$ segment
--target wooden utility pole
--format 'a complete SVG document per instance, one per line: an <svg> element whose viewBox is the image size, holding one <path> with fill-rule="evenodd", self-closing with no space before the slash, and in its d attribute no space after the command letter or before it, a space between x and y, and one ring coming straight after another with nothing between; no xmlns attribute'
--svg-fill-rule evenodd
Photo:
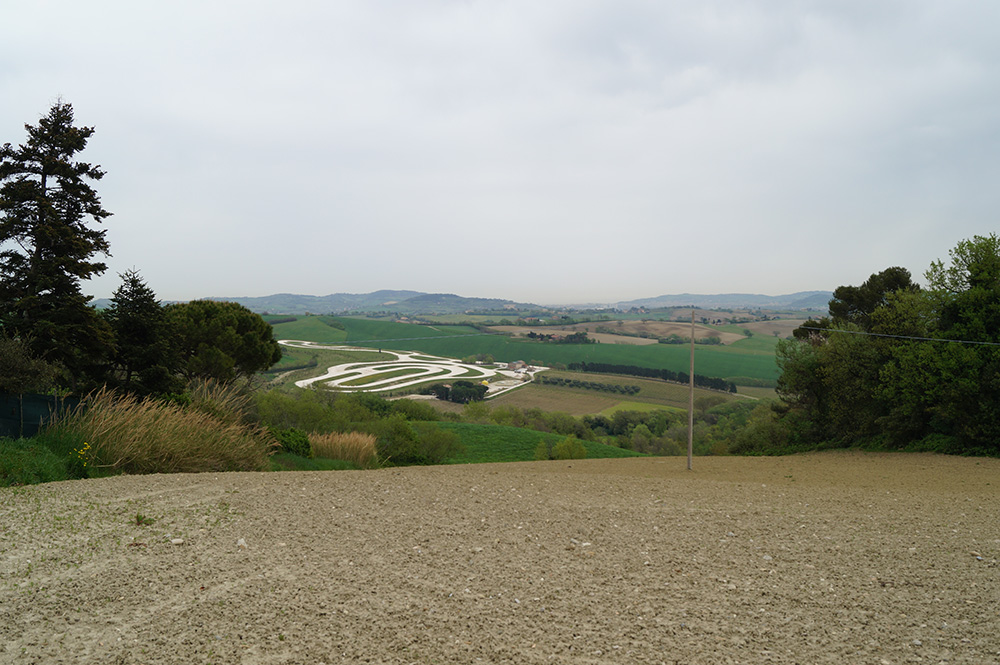
<svg viewBox="0 0 1000 665"><path fill-rule="evenodd" d="M692 308L691 318L690 361L689 386L688 450L687 465L687 470L692 470L693 442L694 408L694 352L695 330L695 309Z"/></svg>

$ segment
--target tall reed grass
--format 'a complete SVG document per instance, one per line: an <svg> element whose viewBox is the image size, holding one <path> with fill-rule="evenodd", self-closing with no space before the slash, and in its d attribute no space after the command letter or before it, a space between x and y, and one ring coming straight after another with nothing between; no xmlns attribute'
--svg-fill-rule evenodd
<svg viewBox="0 0 1000 665"><path fill-rule="evenodd" d="M87 397L77 409L50 424L45 435L63 439L70 438L90 443L88 464L96 470L131 473L159 473L248 470L264 470L267 465L267 458L276 442L264 429L244 422L240 399L231 391L216 392L214 401L211 393L203 393L188 407L125 395L104 389Z"/></svg>
<svg viewBox="0 0 1000 665"><path fill-rule="evenodd" d="M314 457L349 461L361 468L370 468L377 465L376 437L370 434L358 432L341 433L333 432L334 433L321 434L313 433L309 434L309 441Z"/></svg>

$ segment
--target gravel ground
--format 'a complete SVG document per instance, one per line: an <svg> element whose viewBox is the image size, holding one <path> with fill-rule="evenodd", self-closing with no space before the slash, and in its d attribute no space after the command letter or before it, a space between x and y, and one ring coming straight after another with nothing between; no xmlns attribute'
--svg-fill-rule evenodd
<svg viewBox="0 0 1000 665"><path fill-rule="evenodd" d="M121 477L0 490L0 663L17 663L905 663L1000 663L1000 460L839 452L776 458L697 458L692 473L680 457L390 469L362 472L248 473ZM137 514L156 520L139 526Z"/></svg>

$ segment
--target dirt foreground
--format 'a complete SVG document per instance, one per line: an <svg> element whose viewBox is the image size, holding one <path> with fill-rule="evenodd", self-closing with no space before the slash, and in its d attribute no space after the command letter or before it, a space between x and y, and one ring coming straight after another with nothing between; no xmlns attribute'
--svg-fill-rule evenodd
<svg viewBox="0 0 1000 665"><path fill-rule="evenodd" d="M917 455L826 453L780 458L697 458L690 473L681 457L391 469L365 472L249 473L121 477L0 490L0 663L604 663L999 663L1000 648L1000 460ZM155 519L151 525L137 525L136 513Z"/></svg>

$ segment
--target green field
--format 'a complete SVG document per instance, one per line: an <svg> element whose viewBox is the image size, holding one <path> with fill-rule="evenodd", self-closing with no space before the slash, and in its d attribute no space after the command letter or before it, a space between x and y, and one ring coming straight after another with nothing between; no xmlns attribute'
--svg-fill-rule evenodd
<svg viewBox="0 0 1000 665"><path fill-rule="evenodd" d="M548 412L561 412L576 416L596 414L613 407L621 401L620 397L601 392L573 389L532 383L488 400L488 404L492 407L510 406L526 409L535 408Z"/></svg>
<svg viewBox="0 0 1000 665"><path fill-rule="evenodd" d="M555 443L565 438L559 435L507 426L441 422L435 424L439 427L458 434L464 450L460 455L444 460L448 464L529 461L533 460L538 441L543 441ZM595 442L581 441L587 451L588 458L607 458L644 456L639 453Z"/></svg>
<svg viewBox="0 0 1000 665"><path fill-rule="evenodd" d="M530 363L548 365L578 362L598 362L668 369L686 373L689 368L689 349L688 345L562 344L543 343L499 335L484 334L469 326L436 325L421 325L354 318L320 317L302 317L294 322L275 325L275 336L281 339L299 339L328 343L346 343L377 348L382 347L420 352L454 358L487 353L502 361L524 360ZM773 351L778 340L772 336L756 335L725 346L697 345L695 353L695 372L702 375L723 378L745 377L761 381L774 381L779 376ZM324 324L321 319L338 320L346 329L346 333Z"/></svg>
<svg viewBox="0 0 1000 665"><path fill-rule="evenodd" d="M321 316L301 316L292 322L280 323L273 326L275 339L284 339L310 341L325 344L344 344L348 335L347 331L333 327L328 323L339 321L333 317ZM286 317L269 316L264 319L281 319Z"/></svg>
<svg viewBox="0 0 1000 665"><path fill-rule="evenodd" d="M664 406L650 403L625 401L603 411L598 414L609 418L619 411L627 411L650 412L663 409L677 413L687 413L687 409L671 406Z"/></svg>

